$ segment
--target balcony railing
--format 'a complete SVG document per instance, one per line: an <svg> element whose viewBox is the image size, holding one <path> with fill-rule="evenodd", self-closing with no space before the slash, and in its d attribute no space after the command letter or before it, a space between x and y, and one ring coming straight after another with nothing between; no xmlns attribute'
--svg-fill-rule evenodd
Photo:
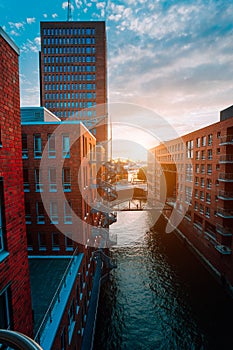
<svg viewBox="0 0 233 350"><path fill-rule="evenodd" d="M218 180L220 181L227 182L233 182L233 173L220 173L219 176Z"/></svg>
<svg viewBox="0 0 233 350"><path fill-rule="evenodd" d="M7 349L29 350L42 350L42 349L35 341L31 339L27 336L21 333L9 330L1 329L0 332L0 348Z"/></svg>
<svg viewBox="0 0 233 350"><path fill-rule="evenodd" d="M233 218L233 209L228 209L218 208L217 210L217 214L219 217L226 218L228 219Z"/></svg>
<svg viewBox="0 0 233 350"><path fill-rule="evenodd" d="M230 228L226 228L219 224L216 225L216 230L220 235L225 236L232 236L232 230Z"/></svg>
<svg viewBox="0 0 233 350"><path fill-rule="evenodd" d="M231 248L228 247L224 245L216 245L215 248L217 251L224 255L230 255L232 253Z"/></svg>
<svg viewBox="0 0 233 350"><path fill-rule="evenodd" d="M233 135L224 135L226 136L222 136L220 139L220 145L226 145L230 144L233 145Z"/></svg>
<svg viewBox="0 0 233 350"><path fill-rule="evenodd" d="M233 163L233 155L231 154L226 154L228 155L224 155L220 156L219 163Z"/></svg>
<svg viewBox="0 0 233 350"><path fill-rule="evenodd" d="M218 192L218 197L219 199L228 200L233 200L233 192L229 192L221 190Z"/></svg>

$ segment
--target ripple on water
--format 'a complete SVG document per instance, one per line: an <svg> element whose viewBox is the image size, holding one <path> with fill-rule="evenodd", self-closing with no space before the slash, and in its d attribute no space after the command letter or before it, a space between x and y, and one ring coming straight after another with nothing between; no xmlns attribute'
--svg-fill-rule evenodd
<svg viewBox="0 0 233 350"><path fill-rule="evenodd" d="M148 232L150 225L150 218L147 212L140 212L140 219L137 218L137 212L120 212L118 216L118 222L112 226L112 230L120 237L122 244L112 249L111 253L118 267L111 272L108 282L102 287L98 314L95 345L95 350L146 349L175 349L179 350L200 349L227 349L231 348L233 340L229 323L223 321L233 314L232 302L220 287L199 262L180 242L173 234L167 235L162 232Z"/></svg>

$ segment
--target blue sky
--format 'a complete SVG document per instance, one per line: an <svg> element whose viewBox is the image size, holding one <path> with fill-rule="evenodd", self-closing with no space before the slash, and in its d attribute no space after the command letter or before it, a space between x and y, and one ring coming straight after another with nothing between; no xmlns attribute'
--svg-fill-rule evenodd
<svg viewBox="0 0 233 350"><path fill-rule="evenodd" d="M162 0L124 0L120 1L72 0L73 9L72 14L74 20L105 20L107 25L109 102L116 102L137 104L153 111L161 116L173 126L180 135L219 120L219 111L233 104L233 1L213 0L168 1ZM46 20L67 20L67 2L56 0L42 0L38 1L20 0L0 0L0 13L1 25L19 47L21 51L20 61L21 101L22 106L33 105L39 105L38 53L40 46L39 23ZM144 119L142 124L148 131L151 127L150 117L148 122Z"/></svg>

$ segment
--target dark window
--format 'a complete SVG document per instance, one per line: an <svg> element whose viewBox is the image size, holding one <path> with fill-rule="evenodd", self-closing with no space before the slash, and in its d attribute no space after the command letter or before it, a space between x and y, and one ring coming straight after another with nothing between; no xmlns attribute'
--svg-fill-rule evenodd
<svg viewBox="0 0 233 350"><path fill-rule="evenodd" d="M0 293L0 329L10 329L11 320L10 319L10 309L9 292L8 288L1 292Z"/></svg>

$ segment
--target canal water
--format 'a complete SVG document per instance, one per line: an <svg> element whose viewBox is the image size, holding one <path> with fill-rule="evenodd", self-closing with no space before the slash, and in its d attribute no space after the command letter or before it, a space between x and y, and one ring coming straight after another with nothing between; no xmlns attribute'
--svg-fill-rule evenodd
<svg viewBox="0 0 233 350"><path fill-rule="evenodd" d="M100 296L94 350L146 349L176 349L180 350L199 349L233 349L233 301L213 277L181 241L173 233L165 234L163 225L150 232L150 228L153 223L149 212L142 212L118 212L118 222L111 226L111 231L118 235L118 246L111 248L111 254L117 265L117 269L111 271L108 281L103 285Z"/></svg>

